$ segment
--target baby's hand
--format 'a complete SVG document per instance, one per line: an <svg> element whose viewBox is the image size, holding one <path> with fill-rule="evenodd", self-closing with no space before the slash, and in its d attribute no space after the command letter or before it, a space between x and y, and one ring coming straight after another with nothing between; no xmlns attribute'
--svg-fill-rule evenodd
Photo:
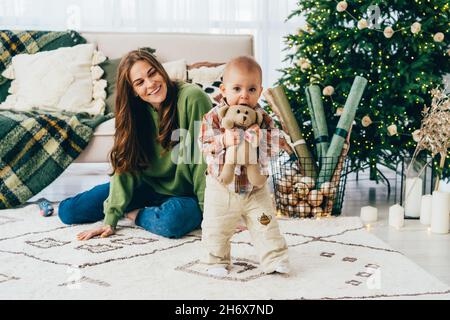
<svg viewBox="0 0 450 320"><path fill-rule="evenodd" d="M223 137L223 141L225 148L232 146L237 145L240 143L240 136L239 129L232 129L230 130L225 130L224 136Z"/></svg>

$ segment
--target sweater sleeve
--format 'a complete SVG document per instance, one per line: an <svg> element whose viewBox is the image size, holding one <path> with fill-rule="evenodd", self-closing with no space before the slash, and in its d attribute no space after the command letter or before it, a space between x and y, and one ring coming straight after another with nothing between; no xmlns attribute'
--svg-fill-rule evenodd
<svg viewBox="0 0 450 320"><path fill-rule="evenodd" d="M206 177L205 174L207 167L203 159L197 140L200 133L201 122L205 114L206 114L210 111L212 104L208 96L200 89L198 89L191 93L187 100L188 125L188 129L191 141L190 140L191 148L192 160L189 165L189 169L191 174L194 190L193 190L197 197L200 208L203 212L204 194L206 185L205 181Z"/></svg>
<svg viewBox="0 0 450 320"><path fill-rule="evenodd" d="M108 198L104 202L104 212L105 216L104 223L106 225L110 225L115 228L117 224L119 219L123 216L125 210L131 201L133 194L133 192L139 184L141 179L140 180L139 175L134 175L130 173L123 173L121 174L116 174L111 177L109 194Z"/></svg>

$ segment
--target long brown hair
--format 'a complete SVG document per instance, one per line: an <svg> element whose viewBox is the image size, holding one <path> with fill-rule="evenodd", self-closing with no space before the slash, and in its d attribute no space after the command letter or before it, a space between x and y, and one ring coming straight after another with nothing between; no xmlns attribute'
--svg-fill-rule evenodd
<svg viewBox="0 0 450 320"><path fill-rule="evenodd" d="M176 130L179 126L178 122L176 100L178 88L175 82L171 81L167 73L161 64L148 50L142 49L138 49L130 52L122 58L118 68L116 82L115 119L115 129L114 144L109 156L113 170L111 174L129 172L133 173L138 172L150 166L149 158L153 151L151 147L151 140L155 135L150 128L151 115L148 109L148 104L135 94L130 77L129 72L132 66L138 61L145 61L155 68L157 73L161 74L167 86L167 95L165 100L161 104L158 110L159 120L159 131L156 139L161 144L164 149L168 150L176 144L176 141L171 141L171 137L172 131Z"/></svg>

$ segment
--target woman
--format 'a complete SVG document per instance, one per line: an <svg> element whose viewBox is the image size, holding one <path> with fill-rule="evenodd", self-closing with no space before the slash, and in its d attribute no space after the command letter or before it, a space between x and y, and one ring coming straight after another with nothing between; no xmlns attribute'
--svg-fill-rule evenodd
<svg viewBox="0 0 450 320"><path fill-rule="evenodd" d="M124 215L146 230L165 237L179 238L200 226L202 218L206 166L201 159L177 162L177 152L191 155L192 150L197 151L196 129L203 116L211 109L210 99L197 85L171 81L163 67L148 51L141 49L128 53L120 62L118 69L115 110L116 132L110 158L113 170L110 182L99 186L61 202L59 208L59 216L63 223L70 224L90 223L104 219L104 225L78 234L78 240L87 240L95 236L108 237L114 233L118 220ZM180 145L176 136L178 132L185 133L186 138ZM171 136L175 133L175 139Z"/></svg>

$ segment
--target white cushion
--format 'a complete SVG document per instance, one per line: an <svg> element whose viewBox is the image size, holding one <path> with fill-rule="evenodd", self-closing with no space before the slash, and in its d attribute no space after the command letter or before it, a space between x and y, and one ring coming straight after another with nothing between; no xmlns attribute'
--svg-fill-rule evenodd
<svg viewBox="0 0 450 320"><path fill-rule="evenodd" d="M195 68L188 71L188 78L192 81L190 82L200 84L204 85L207 85L216 81L220 80L224 70L225 66L225 64L215 67L205 67Z"/></svg>
<svg viewBox="0 0 450 320"><path fill-rule="evenodd" d="M102 55L94 52L94 44L83 44L72 47L66 47L34 54L20 54L13 57L12 64L15 85L11 95L7 97L6 101L0 104L0 108L27 111L35 109L50 111L56 111L87 112L94 115L103 113L105 104L104 100L106 95L101 93L106 86L97 84L100 72L99 67L91 68L97 63L103 59Z"/></svg>
<svg viewBox="0 0 450 320"><path fill-rule="evenodd" d="M185 59L182 59L178 60L162 63L162 65L172 80L181 80L186 81L187 79L187 64Z"/></svg>

